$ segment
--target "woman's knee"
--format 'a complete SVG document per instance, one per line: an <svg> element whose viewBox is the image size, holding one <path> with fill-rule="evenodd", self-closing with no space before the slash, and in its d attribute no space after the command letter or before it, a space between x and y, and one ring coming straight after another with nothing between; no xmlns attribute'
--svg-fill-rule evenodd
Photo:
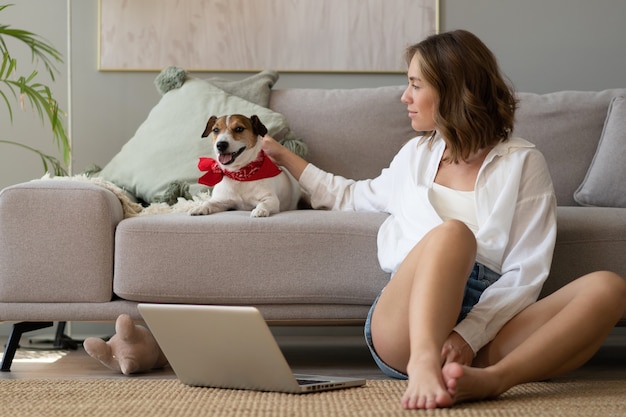
<svg viewBox="0 0 626 417"><path fill-rule="evenodd" d="M592 291L598 299L597 302L600 303L622 315L626 309L626 281L621 276L609 271L597 271L582 277L591 284L585 286L588 291Z"/></svg>
<svg viewBox="0 0 626 417"><path fill-rule="evenodd" d="M437 240L446 246L446 249L449 250L453 248L458 251L463 250L475 257L477 250L477 242L474 234L464 222L452 219L445 221L440 225L433 229L430 234L429 239Z"/></svg>
<svg viewBox="0 0 626 417"><path fill-rule="evenodd" d="M461 221L453 219L449 219L451 220L446 220L438 226L432 229L429 235L433 235L441 237L449 238L461 241L473 242L473 244L476 244L476 239L473 233L466 224Z"/></svg>
<svg viewBox="0 0 626 417"><path fill-rule="evenodd" d="M449 219L442 222L437 228L442 228L453 232L460 233L469 233L473 235L471 231L467 225L463 222L459 220L453 219Z"/></svg>
<svg viewBox="0 0 626 417"><path fill-rule="evenodd" d="M626 280L617 274L612 272L606 271L601 271L597 273L600 274L603 281L603 285L606 287L607 291L611 293L626 303Z"/></svg>

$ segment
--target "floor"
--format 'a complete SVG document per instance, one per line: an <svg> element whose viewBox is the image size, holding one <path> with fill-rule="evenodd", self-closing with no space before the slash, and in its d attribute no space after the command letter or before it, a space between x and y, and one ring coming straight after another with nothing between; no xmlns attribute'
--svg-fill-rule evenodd
<svg viewBox="0 0 626 417"><path fill-rule="evenodd" d="M317 334L293 334L280 329L274 333L285 356L295 372L304 373L357 376L367 379L380 379L387 378L378 369L372 360L358 329L350 329L345 332L336 329L331 335ZM87 355L81 346L74 350L54 350L52 346L37 340L30 340L26 334L22 339L20 348L17 353L10 372L0 372L0 379L81 378L127 378L111 371ZM626 328L618 328L609 337L597 354L583 367L565 376L574 377L603 379L622 378L626 369ZM175 373L169 368L133 376L133 378L175 378ZM4 344L7 340L0 340Z"/></svg>

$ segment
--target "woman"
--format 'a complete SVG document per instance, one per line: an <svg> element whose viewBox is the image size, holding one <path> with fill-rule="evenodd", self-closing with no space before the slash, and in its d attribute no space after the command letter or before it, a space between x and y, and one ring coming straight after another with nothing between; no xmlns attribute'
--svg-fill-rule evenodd
<svg viewBox="0 0 626 417"><path fill-rule="evenodd" d="M549 378L579 367L593 355L626 309L626 282L611 272L599 272L584 276L542 300L536 301L549 272L556 235L556 200L544 157L526 140L510 137L517 103L512 92L501 75L492 53L477 37L465 30L435 35L407 49L408 85L402 96L414 131L429 133L408 142L378 178L357 182L326 173L285 149L269 136L264 137L264 151L280 165L286 167L310 194L314 208L379 211L391 214L378 232L378 256L382 267L393 276L372 306L365 327L366 339L376 363L387 375L410 380L400 403L407 409L448 407L458 402L493 397L517 384Z"/></svg>

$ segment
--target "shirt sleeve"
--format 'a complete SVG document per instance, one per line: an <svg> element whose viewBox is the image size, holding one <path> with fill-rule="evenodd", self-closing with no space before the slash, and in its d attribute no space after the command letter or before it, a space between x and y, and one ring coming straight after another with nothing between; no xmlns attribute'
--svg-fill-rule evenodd
<svg viewBox="0 0 626 417"><path fill-rule="evenodd" d="M504 325L525 308L537 300L543 285L548 276L556 239L556 201L550 177L544 160L541 155L525 165L524 180L519 184L520 190L511 223L508 243L504 254L501 277L484 291L479 301L464 320L453 329L464 338L476 353L493 339Z"/></svg>
<svg viewBox="0 0 626 417"><path fill-rule="evenodd" d="M405 145L395 157L388 168L383 169L377 178L357 181L326 172L311 164L307 165L300 178L300 184L306 192L310 194L312 207L316 209L351 211L365 211L388 212L389 203L394 190L394 178L401 178L406 175L405 171L410 157L410 148Z"/></svg>

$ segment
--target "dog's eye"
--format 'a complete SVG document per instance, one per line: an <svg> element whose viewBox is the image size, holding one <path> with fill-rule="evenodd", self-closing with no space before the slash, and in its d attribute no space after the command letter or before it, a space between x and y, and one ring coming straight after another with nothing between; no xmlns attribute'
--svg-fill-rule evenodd
<svg viewBox="0 0 626 417"><path fill-rule="evenodd" d="M236 133L240 133L244 131L244 127L240 126L236 126L234 130Z"/></svg>
<svg viewBox="0 0 626 417"><path fill-rule="evenodd" d="M219 133L219 129L216 127L215 126L212 130L213 133Z"/></svg>

